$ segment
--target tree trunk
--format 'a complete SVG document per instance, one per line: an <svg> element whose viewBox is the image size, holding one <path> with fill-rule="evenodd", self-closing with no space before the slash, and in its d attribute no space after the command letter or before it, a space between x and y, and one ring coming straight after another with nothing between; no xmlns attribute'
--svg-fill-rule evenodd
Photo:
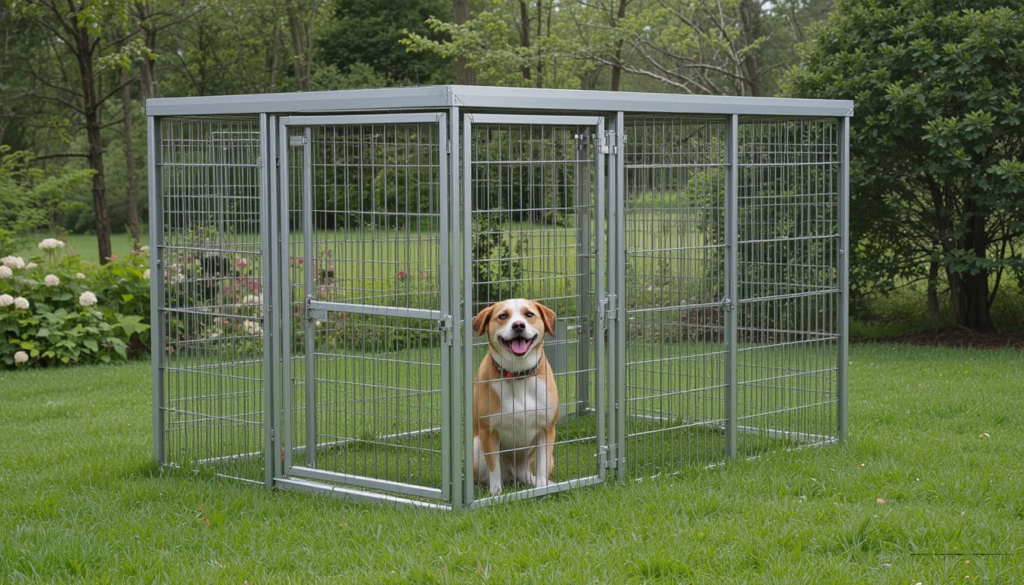
<svg viewBox="0 0 1024 585"><path fill-rule="evenodd" d="M530 37L528 3L526 0L519 1L521 23L520 24L520 47L528 49L530 46ZM525 63L521 67L521 69L524 80L531 80L531 71L529 65Z"/></svg>
<svg viewBox="0 0 1024 585"><path fill-rule="evenodd" d="M156 54L156 36L157 32L150 21L151 15L148 11L148 5L144 2L136 2L136 18L139 20L144 44L151 54ZM154 62L150 56L143 56L140 63L140 81L141 93L143 100L155 97L155 83L156 85Z"/></svg>
<svg viewBox="0 0 1024 585"><path fill-rule="evenodd" d="M741 49L746 49L754 45L761 35L761 8L759 0L741 0L739 9L741 25L740 37L741 41ZM745 93L740 87L741 95L761 96L762 91L759 66L758 50L751 50L744 53L739 64L742 69L741 73L747 90Z"/></svg>
<svg viewBox="0 0 1024 585"><path fill-rule="evenodd" d="M470 67L467 60L463 57L457 57L455 62L456 82L461 85L477 85L477 80L475 70ZM454 24L461 25L469 21L470 15L470 11L469 0L453 0Z"/></svg>
<svg viewBox="0 0 1024 585"><path fill-rule="evenodd" d="M950 286L954 311L957 325L975 331L984 333L996 331L991 319L989 300L989 272L985 269L977 269L977 272L968 271L949 273ZM967 215L967 234L964 240L964 249L971 250L977 259L985 259L989 243L984 218L973 201L968 201L965 206L965 215Z"/></svg>
<svg viewBox="0 0 1024 585"><path fill-rule="evenodd" d="M934 329L939 329L941 322L939 309L938 290L939 262L932 260L929 266L929 276L927 286L927 302L929 315Z"/></svg>
<svg viewBox="0 0 1024 585"><path fill-rule="evenodd" d="M292 40L294 72L299 91L307 91L311 89L312 83L307 74L308 69L307 64L308 57L305 53L302 33L299 20L298 7L294 5L294 0L286 0L286 11Z"/></svg>
<svg viewBox="0 0 1024 585"><path fill-rule="evenodd" d="M620 39L615 43L616 49L614 55L614 62L611 73L611 91L619 91L621 86L622 60L622 55L624 40ZM619 0L617 18L613 22L613 28L625 18L627 5L629 0Z"/></svg>
<svg viewBox="0 0 1024 585"><path fill-rule="evenodd" d="M106 197L101 132L101 104L98 100L92 61L92 49L87 29L83 27L75 28L76 55L80 71L85 119L88 142L88 159L90 167L95 171L93 178L93 194L94 214L100 264L107 263L112 254L110 229Z"/></svg>
<svg viewBox="0 0 1024 585"><path fill-rule="evenodd" d="M123 69L120 73L122 107L124 118L123 130L124 134L124 146L126 165L127 199L129 229L134 249L138 249L140 237L140 222L138 206L138 184L135 171L135 164L133 142L133 114L131 104L131 94L128 82L128 75Z"/></svg>

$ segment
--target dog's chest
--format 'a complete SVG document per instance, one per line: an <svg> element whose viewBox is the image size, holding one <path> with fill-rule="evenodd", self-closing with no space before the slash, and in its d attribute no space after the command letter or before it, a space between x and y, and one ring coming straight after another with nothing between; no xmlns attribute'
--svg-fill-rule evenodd
<svg viewBox="0 0 1024 585"><path fill-rule="evenodd" d="M497 382L501 405L501 413L491 419L491 429L498 431L502 448L521 448L533 445L538 434L544 431L553 413L545 380L537 375L523 378L508 379Z"/></svg>

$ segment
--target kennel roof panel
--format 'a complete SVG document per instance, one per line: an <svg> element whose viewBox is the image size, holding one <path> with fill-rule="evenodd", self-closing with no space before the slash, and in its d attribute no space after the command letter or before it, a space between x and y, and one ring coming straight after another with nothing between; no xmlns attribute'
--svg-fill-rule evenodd
<svg viewBox="0 0 1024 585"><path fill-rule="evenodd" d="M848 100L815 100L807 99L669 94L447 85L439 86L193 97L148 99L146 105L146 115L156 116L327 113L362 111L387 111L447 108L456 106L473 109L538 110L585 112L631 112L688 114L823 117L849 117L853 115L854 103Z"/></svg>

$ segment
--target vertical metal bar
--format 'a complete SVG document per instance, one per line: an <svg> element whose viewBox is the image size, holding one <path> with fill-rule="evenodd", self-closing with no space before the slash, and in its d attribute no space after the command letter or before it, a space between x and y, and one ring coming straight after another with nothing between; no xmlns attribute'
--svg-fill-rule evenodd
<svg viewBox="0 0 1024 585"><path fill-rule="evenodd" d="M163 410L165 398L162 370L166 342L161 310L165 304L163 268L163 236L164 232L160 167L160 125L155 117L147 116L148 134L147 142L148 158L149 206L150 273L151 304L150 311L151 335L151 357L153 445L154 460L160 464L166 463L165 455Z"/></svg>
<svg viewBox="0 0 1024 585"><path fill-rule="evenodd" d="M461 407L461 418L463 422L461 444L466 453L463 469L464 479L463 505L468 506L474 500L473 483L473 463L472 458L473 432L471 423L473 410L472 382L473 378L473 348L472 311L473 305L472 284L472 167L472 115L465 115L463 119L462 202L462 293L464 317L463 322L463 362L462 366L463 380L466 389Z"/></svg>
<svg viewBox="0 0 1024 585"><path fill-rule="evenodd" d="M464 361L463 343L471 344L471 338L464 337L463 330L459 326L463 318L464 309L459 300L463 298L459 293L461 280L468 277L463 272L463 264L458 260L466 255L460 238L469 236L460 229L459 212L462 200L460 177L460 112L458 107L451 107L448 120L450 144L448 193L442 191L442 195L447 197L447 209L451 241L448 255L441 258L441 263L450 265L449 280L443 283L449 290L449 303L447 307L452 317L452 344L449 350L449 382L447 386L442 385L442 391L449 395L449 408L442 413L442 434L449 437L446 448L442 443L442 457L449 460L451 490L448 498L454 509L463 508L467 502L463 484L464 472L463 460L469 460L470 444L465 441L463 430L466 420L463 400L457 398L467 395L468 382L461 367Z"/></svg>
<svg viewBox="0 0 1024 585"><path fill-rule="evenodd" d="M263 407L262 425L264 433L264 482L267 487L272 487L274 474L273 414L274 394L278 387L277 381L279 336L278 322L274 314L276 307L274 300L273 287L276 280L275 269L280 263L275 261L275 250L272 237L277 233L277 218L273 210L272 200L277 191L272 181L272 154L273 150L271 128L266 114L261 114L259 119L260 153L259 179L261 250L263 259L260 264L262 280L262 307L264 340L263 349L264 354Z"/></svg>
<svg viewBox="0 0 1024 585"><path fill-rule="evenodd" d="M452 314L451 281L452 264L451 257L450 225L452 216L449 203L455 199L455 193L450 193L450 185L458 182L449 180L448 155L448 128L446 115L441 114L438 121L439 131L438 149L439 153L439 180L438 193L443 199L439 206L440 282L439 300L442 317ZM450 433L452 416L451 409L453 398L460 395L453 383L451 356L453 345L442 338L441 345L441 473L441 489L444 497L451 500L451 484L452 470L461 468L453 464L453 438Z"/></svg>
<svg viewBox="0 0 1024 585"><path fill-rule="evenodd" d="M285 152L281 150L280 128L276 116L270 116L268 125L270 150L268 160L271 195L270 211L275 217L272 244L276 243L273 260L273 282L271 286L273 317L277 332L274 358L277 363L277 369L269 401L272 442L269 456L273 462L273 478L282 476L282 463L279 453L283 451L284 430L281 418L285 389L290 383L290 321L288 285L289 280L287 247L288 243L288 187L280 171Z"/></svg>
<svg viewBox="0 0 1024 585"><path fill-rule="evenodd" d="M302 192L303 196L304 288L305 297L308 298L314 287L313 277L315 228L313 222L313 171L311 129L305 126L303 149L303 171ZM306 454L305 467L316 468L317 435L316 422L316 389L315 328L308 314L303 314L302 321L305 331L305 378Z"/></svg>
<svg viewBox="0 0 1024 585"><path fill-rule="evenodd" d="M838 262L839 306L837 329L838 336L837 379L838 438L842 441L846 441L848 434L848 375L849 353L849 248L850 244L849 231L849 181L850 159L850 139L849 135L850 117L845 117L840 120L839 142L840 152L840 170L838 219L840 234L840 245Z"/></svg>
<svg viewBox="0 0 1024 585"><path fill-rule="evenodd" d="M727 171L725 195L726 247L725 269L726 277L726 295L724 307L726 315L725 341L726 345L725 366L725 410L726 456L730 459L737 455L737 426L738 398L737 370L738 340L737 324L738 300L738 180L739 148L738 144L739 124L738 115L732 115L726 135L727 143L726 159Z"/></svg>
<svg viewBox="0 0 1024 585"><path fill-rule="evenodd" d="M282 366L281 370L282 386L281 402L275 413L281 424L275 427L281 431L277 442L283 456L280 460L274 457L279 466L278 475L284 475L286 469L292 465L292 452L293 424L292 411L294 400L293 394L294 386L292 372L293 355L292 336L293 318L291 304L290 232L292 211L290 207L291 188L289 176L290 152L288 141L288 130L285 119L280 119L278 126L277 166L279 175L280 193L279 207L281 232L280 251L282 263L279 289L282 321Z"/></svg>
<svg viewBox="0 0 1024 585"><path fill-rule="evenodd" d="M591 255L596 252L591 246L591 207L602 197L600 192L591 190L590 176L592 161L603 161L604 156L598 148L591 148L591 138L577 129L575 156L577 161L575 171L576 182L574 186L575 196L577 228L576 264L577 284L577 313L580 327L578 331L575 398L577 403L576 415L585 415L589 407L590 371L590 339L595 329L592 324L591 289ZM596 138L601 145L605 139L599 130ZM597 287L597 294L602 296L601 287ZM597 232L599 238L604 236L599 228ZM589 127L583 132L590 132Z"/></svg>
<svg viewBox="0 0 1024 585"><path fill-rule="evenodd" d="M596 200L595 221L596 242L591 250L596 254L596 291L600 298L607 298L605 243L606 239L606 199L608 195L605 189L605 154L598 148L594 148L592 156L596 159L595 182L592 197ZM595 378L596 386L595 399L597 428L596 439L599 449L608 444L605 425L606 405L604 388L606 387L605 370L605 332L603 328L605 317L599 321L601 326L593 333L596 340L596 369ZM599 142L611 148L607 143L604 120L600 119L596 129ZM607 468L602 464L598 470L598 476L603 480L606 476ZM589 211L584 223L590 224ZM589 257L585 261L589 269ZM586 245L590 246L589 237ZM589 348L586 353L589 357ZM585 390L589 392L589 387Z"/></svg>
<svg viewBox="0 0 1024 585"><path fill-rule="evenodd" d="M612 322L613 328L609 333L609 339L613 340L613 375L611 381L611 402L608 407L612 412L614 422L612 428L617 457L616 474L618 481L625 481L626 473L625 459L626 455L626 377L626 321L627 317L625 237L625 144L627 139L625 132L624 112L619 111L616 115L614 124L615 140L610 190L614 252L611 258L611 263L614 267L615 280L612 284L617 300L617 318Z"/></svg>

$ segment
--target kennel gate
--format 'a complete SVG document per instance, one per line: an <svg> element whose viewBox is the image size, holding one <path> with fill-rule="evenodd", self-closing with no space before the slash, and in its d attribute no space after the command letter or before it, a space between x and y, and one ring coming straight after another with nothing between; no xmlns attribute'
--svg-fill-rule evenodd
<svg viewBox="0 0 1024 585"><path fill-rule="evenodd" d="M529 497L604 481L678 471L683 465L709 465L774 449L836 442L846 433L846 218L849 102L452 87L149 100L151 224L153 295L154 452L162 465L209 467L222 475L284 488L437 507L479 506L496 500L472 483L470 383L484 348L472 333L470 319L485 303L510 296L536 297L560 314L554 338L546 346L561 394L554 483L540 490L511 486L502 499Z"/></svg>

